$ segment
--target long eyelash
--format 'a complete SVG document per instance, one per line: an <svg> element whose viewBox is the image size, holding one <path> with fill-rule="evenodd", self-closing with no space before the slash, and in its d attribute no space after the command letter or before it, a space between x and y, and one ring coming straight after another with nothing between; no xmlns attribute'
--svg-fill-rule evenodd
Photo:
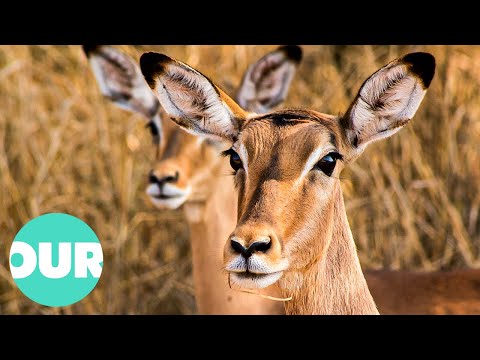
<svg viewBox="0 0 480 360"><path fill-rule="evenodd" d="M230 148L226 150L221 152L220 155L223 157L227 157L231 156L236 153L232 148ZM237 172L232 170L233 171L230 171L226 174L223 176L233 176L234 178L234 183L236 189L238 186L236 179L236 176Z"/></svg>
<svg viewBox="0 0 480 360"><path fill-rule="evenodd" d="M226 150L221 152L221 156L225 157L233 155L236 152L231 148L230 148Z"/></svg>
<svg viewBox="0 0 480 360"><path fill-rule="evenodd" d="M344 156L341 154L337 152L333 151L328 154L329 155L336 160L344 161L342 160L344 160Z"/></svg>

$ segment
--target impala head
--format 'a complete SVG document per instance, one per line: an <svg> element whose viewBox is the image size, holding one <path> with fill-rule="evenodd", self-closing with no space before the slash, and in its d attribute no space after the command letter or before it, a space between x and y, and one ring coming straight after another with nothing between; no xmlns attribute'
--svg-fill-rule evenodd
<svg viewBox="0 0 480 360"><path fill-rule="evenodd" d="M221 138L230 142L231 148L225 152L235 173L234 179L238 192L238 225L226 242L224 253L224 267L230 274L231 282L247 288L260 288L268 286L281 278L283 273L305 271L323 256L335 230L332 224L337 220L333 215L334 202L342 199L339 176L343 168L361 154L369 143L393 135L409 122L418 108L434 75L435 67L434 57L427 53L412 53L391 62L376 72L365 81L350 106L342 116L328 115L311 110L283 110L260 115L245 111L202 74L185 64L159 53L144 53L140 60L142 72L164 108L174 121L193 134L213 138Z"/></svg>
<svg viewBox="0 0 480 360"><path fill-rule="evenodd" d="M103 95L122 108L138 113L144 116L152 136L156 152L156 161L148 175L149 184L146 191L154 205L161 209L175 209L187 201L200 201L209 190L209 179L223 160L217 154L230 145L221 137L199 137L192 135L173 123L146 82L138 66L132 58L116 49L108 46L83 46L84 51L87 55L93 71ZM248 110L262 112L270 110L285 99L297 66L302 56L302 50L296 46L282 46L266 55L248 68L237 91L237 101Z"/></svg>

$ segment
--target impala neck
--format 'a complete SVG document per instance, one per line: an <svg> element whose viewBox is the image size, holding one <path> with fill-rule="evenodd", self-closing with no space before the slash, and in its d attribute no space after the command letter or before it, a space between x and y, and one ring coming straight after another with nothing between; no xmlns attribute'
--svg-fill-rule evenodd
<svg viewBox="0 0 480 360"><path fill-rule="evenodd" d="M358 259L355 245L348 222L344 205L343 196L339 184L335 190L335 199L329 212L331 217L330 228L319 228L314 232L315 240L327 244L327 250L323 256L319 256L319 260L303 272L293 272L285 274L280 283L284 296L292 296L292 300L285 303L285 310L287 314L378 314L378 310L370 293ZM319 239L323 236L328 239ZM318 224L322 224L319 218Z"/></svg>
<svg viewBox="0 0 480 360"><path fill-rule="evenodd" d="M237 196L232 180L222 175L230 172L229 168L225 167L216 172L219 176L212 176L208 186L213 189L203 203L185 203L184 208L187 221L189 226L192 254L193 276L197 309L200 314L284 314L283 304L254 295L242 293L229 288L227 274L223 269L223 250L227 239L236 226L237 220ZM273 287L265 289L261 293L280 296L279 288Z"/></svg>

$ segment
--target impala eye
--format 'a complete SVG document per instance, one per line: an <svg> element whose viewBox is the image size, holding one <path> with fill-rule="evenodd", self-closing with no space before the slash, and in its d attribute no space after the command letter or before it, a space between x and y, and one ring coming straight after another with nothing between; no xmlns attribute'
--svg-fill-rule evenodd
<svg viewBox="0 0 480 360"><path fill-rule="evenodd" d="M222 153L222 155L231 157L230 158L230 164L232 168L235 172L242 168L243 165L239 155L232 149L228 149Z"/></svg>
<svg viewBox="0 0 480 360"><path fill-rule="evenodd" d="M335 152L331 152L323 157L322 159L315 164L314 169L318 169L322 171L325 175L330 176L333 172L335 168L336 164L336 161L343 158L341 154Z"/></svg>
<svg viewBox="0 0 480 360"><path fill-rule="evenodd" d="M230 156L230 164L232 168L234 171L238 171L241 167L242 169L242 164L241 160L239 156L236 152L232 151L231 155Z"/></svg>
<svg viewBox="0 0 480 360"><path fill-rule="evenodd" d="M147 123L146 127L148 127L153 138L155 144L158 144L159 142L159 130L157 126L153 120L152 120Z"/></svg>

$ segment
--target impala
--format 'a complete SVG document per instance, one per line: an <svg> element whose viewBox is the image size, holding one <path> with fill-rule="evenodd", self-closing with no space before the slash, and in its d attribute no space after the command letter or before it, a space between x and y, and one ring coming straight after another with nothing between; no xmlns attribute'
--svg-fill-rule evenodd
<svg viewBox="0 0 480 360"><path fill-rule="evenodd" d="M455 314L480 314L480 269L460 269L448 271L428 271L430 272L399 270L369 270L364 272L369 288L381 314L428 314L432 315Z"/></svg>
<svg viewBox="0 0 480 360"><path fill-rule="evenodd" d="M230 142L231 147L223 153L228 156L234 172L234 182L238 192L237 225L224 244L224 267L232 286L253 290L265 288L277 283L284 297L292 299L284 303L286 314L379 314L369 290L362 271L347 218L339 178L341 169L359 157L369 143L393 135L409 122L416 112L434 76L435 60L431 54L419 52L408 54L385 65L366 80L348 109L339 117L310 110L283 110L259 114L243 108L203 74L184 63L159 53L149 52L140 57L141 72L171 119L190 133L215 140L222 139Z"/></svg>
<svg viewBox="0 0 480 360"><path fill-rule="evenodd" d="M159 209L174 209L183 206L190 232L195 293L198 312L202 314L283 314L283 306L276 302L246 294L240 294L228 287L226 274L222 273L222 248L225 238L236 226L236 197L233 184L224 176L230 172L228 162L219 155L226 143L222 140L200 139L183 130L172 122L147 84L135 61L115 48L107 46L83 46L102 94L124 109L142 114L148 122L157 150L156 162L148 176L149 184L146 191L152 203ZM249 110L262 112L267 111L279 104L285 99L293 77L302 55L301 48L294 46L283 46L264 56L248 68L237 91L236 100ZM279 290L271 286L265 293L275 295Z"/></svg>

